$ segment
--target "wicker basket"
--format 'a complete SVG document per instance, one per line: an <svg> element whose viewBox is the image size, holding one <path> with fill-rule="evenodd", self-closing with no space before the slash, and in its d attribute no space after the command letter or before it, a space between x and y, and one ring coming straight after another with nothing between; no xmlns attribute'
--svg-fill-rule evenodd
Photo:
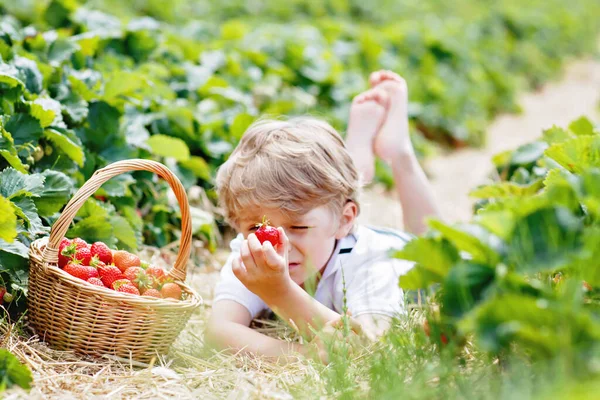
<svg viewBox="0 0 600 400"><path fill-rule="evenodd" d="M52 228L50 237L37 240L32 243L30 252L29 307L29 318L34 329L41 339L58 349L75 351L79 353L98 356L107 354L147 362L156 355L165 353L186 324L192 313L202 302L200 296L184 283L191 244L191 220L186 193L179 179L162 164L150 160L135 159L113 163L99 170L86 182L70 201ZM179 284L187 295L185 300L158 299L135 296L92 285L68 274L58 267L58 248L77 212L87 199L107 180L119 174L134 170L146 170L156 173L170 184L180 205L182 223L180 248L175 264L167 275Z"/></svg>

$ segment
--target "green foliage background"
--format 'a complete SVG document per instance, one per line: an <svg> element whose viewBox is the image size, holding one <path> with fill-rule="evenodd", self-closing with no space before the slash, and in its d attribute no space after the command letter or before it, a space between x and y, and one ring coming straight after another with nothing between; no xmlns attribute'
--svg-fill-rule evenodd
<svg viewBox="0 0 600 400"><path fill-rule="evenodd" d="M442 1L334 0L319 2L296 0L290 2L225 0L220 2L136 0L132 1L98 0L0 0L0 264L4 283L14 290L26 289L28 247L33 240L46 234L71 195L98 169L114 161L132 158L149 158L165 162L178 175L186 187L197 184L210 191L214 170L224 161L248 125L260 115L311 114L327 119L343 131L351 98L365 88L368 72L385 67L405 75L410 87L410 111L415 143L424 155L430 150L429 140L454 146L482 143L486 122L499 111L517 111L516 92L535 86L556 75L566 58L591 52L595 48L600 4L593 0L576 0L567 5L557 0ZM91 241L102 240L113 246L135 250L140 243L163 246L178 239L178 207L168 201L165 183L148 173L134 172L109 181L80 212L69 233ZM196 212L195 234L211 239L211 219Z"/></svg>

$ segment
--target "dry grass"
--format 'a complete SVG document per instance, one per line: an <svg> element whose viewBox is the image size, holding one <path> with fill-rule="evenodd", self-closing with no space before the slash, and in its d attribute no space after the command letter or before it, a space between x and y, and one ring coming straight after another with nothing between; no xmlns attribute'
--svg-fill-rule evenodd
<svg viewBox="0 0 600 400"><path fill-rule="evenodd" d="M195 313L167 356L158 358L150 364L142 364L125 359L83 357L67 352L53 350L28 331L26 320L16 322L0 321L0 340L3 346L14 354L32 370L34 378L33 387L28 393L18 387L5 392L5 399L87 399L95 397L117 399L124 398L147 399L175 398L182 399L227 399L283 399L298 397L299 393L291 396L299 382L309 380L318 384L320 365L305 359L291 359L285 366L276 360L239 354L232 355L211 350L204 345L203 334L205 324L209 315L213 288L218 276L218 269L225 252L220 252L215 256L207 257L207 253L202 252L201 258L206 261L190 271L188 280L205 299L206 304ZM288 340L296 340L293 330L276 321L270 320L255 321L255 328L268 335ZM164 266L169 265L171 254L170 249L143 248L142 258Z"/></svg>

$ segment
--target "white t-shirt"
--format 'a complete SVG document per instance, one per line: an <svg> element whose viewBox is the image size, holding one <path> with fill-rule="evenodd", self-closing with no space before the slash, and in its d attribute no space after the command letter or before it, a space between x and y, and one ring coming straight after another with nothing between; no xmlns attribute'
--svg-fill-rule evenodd
<svg viewBox="0 0 600 400"><path fill-rule="evenodd" d="M401 248L412 238L408 234L389 229L358 226L353 233L338 241L333 255L329 261L317 286L314 297L318 301L334 311L341 313L343 308L343 297L344 279L346 290L346 304L353 317L363 314L380 314L392 317L405 313L404 307L403 292L399 285L399 277L412 268L413 262L391 258L388 251ZM243 238L241 234L230 243L232 252L221 271L220 280L216 286L214 302L222 300L232 300L244 306L253 318L263 311L270 311L262 299L246 288L234 275L232 269L232 262L239 254Z"/></svg>

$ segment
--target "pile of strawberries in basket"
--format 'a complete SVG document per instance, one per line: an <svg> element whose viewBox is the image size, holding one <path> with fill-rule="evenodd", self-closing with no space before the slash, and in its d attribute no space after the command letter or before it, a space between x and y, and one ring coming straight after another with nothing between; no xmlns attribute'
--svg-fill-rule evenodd
<svg viewBox="0 0 600 400"><path fill-rule="evenodd" d="M180 300L182 296L182 289L168 277L162 268L150 265L142 261L135 255L123 250L111 250L104 242L96 242L90 245L80 238L70 239L65 238L60 242L58 266L69 274L90 284L108 288L118 292L160 298L169 298Z"/></svg>

